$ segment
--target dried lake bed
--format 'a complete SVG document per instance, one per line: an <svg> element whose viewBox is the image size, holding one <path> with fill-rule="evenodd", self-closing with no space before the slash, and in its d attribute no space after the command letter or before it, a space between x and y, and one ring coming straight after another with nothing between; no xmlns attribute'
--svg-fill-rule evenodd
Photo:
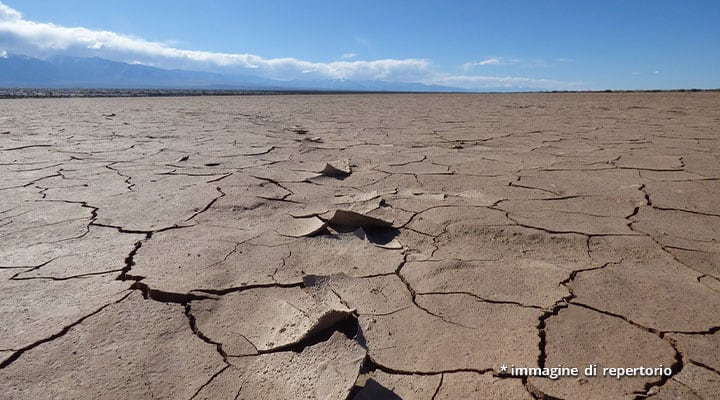
<svg viewBox="0 0 720 400"><path fill-rule="evenodd" d="M714 399L720 388L720 93L371 94L138 98L0 99L0 392L5 398L368 399L502 398L507 399ZM561 366L579 369L578 374L552 378L542 370ZM604 368L634 370L633 376L602 373ZM597 375L582 373L594 364Z"/></svg>

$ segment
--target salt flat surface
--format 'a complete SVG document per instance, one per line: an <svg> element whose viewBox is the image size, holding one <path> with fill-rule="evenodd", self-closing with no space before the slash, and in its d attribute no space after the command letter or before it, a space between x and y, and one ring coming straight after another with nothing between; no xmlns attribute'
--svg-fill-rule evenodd
<svg viewBox="0 0 720 400"><path fill-rule="evenodd" d="M586 94L352 95L0 100L0 392L4 398L206 398L430 399L434 398L713 399L720 388L720 93L590 93ZM642 376L520 376L512 368L558 367L667 368L667 373Z"/></svg>

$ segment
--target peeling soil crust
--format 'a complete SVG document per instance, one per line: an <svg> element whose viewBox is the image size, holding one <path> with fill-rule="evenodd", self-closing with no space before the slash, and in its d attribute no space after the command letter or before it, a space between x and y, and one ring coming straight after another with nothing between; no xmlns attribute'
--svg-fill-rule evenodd
<svg viewBox="0 0 720 400"><path fill-rule="evenodd" d="M382 95L0 100L0 334L0 392L3 398L370 399L502 398L507 399L715 399L720 387L720 93L597 93L593 94ZM548 377L516 372L513 368L542 368L579 367L581 376ZM661 368L661 375L602 377L603 368ZM601 372L588 378L581 371L593 363Z"/></svg>

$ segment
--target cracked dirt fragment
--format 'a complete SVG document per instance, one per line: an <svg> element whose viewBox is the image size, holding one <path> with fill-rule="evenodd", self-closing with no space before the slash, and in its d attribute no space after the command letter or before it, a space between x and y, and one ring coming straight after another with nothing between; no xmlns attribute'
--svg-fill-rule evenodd
<svg viewBox="0 0 720 400"><path fill-rule="evenodd" d="M666 182L648 183L644 190L651 198L654 206L665 209L676 209L708 214L720 215L720 205L718 205L716 200L720 195L720 181L687 180L687 181Z"/></svg>
<svg viewBox="0 0 720 400"><path fill-rule="evenodd" d="M512 302L549 309L554 305L557 300L570 294L567 289L557 284L567 276L567 271L550 263L519 258L506 261L435 261L409 262L401 269L401 274L418 294L429 293L451 293L465 292L489 301L500 302Z"/></svg>
<svg viewBox="0 0 720 400"><path fill-rule="evenodd" d="M52 200L61 200L79 202L84 202L92 204L101 204L104 200L116 196L120 196L128 192L128 184L124 178L111 171L103 171L103 173L96 173L96 169L91 167L86 166L88 175L74 178L68 178L69 173L64 170L62 176L57 177L45 180L38 184L45 188L46 198Z"/></svg>
<svg viewBox="0 0 720 400"><path fill-rule="evenodd" d="M335 161L326 163L320 172L325 176L336 177L342 178L352 173L351 165L349 160L345 159Z"/></svg>
<svg viewBox="0 0 720 400"><path fill-rule="evenodd" d="M514 226L476 226L459 223L449 225L444 233L438 237L437 243L439 248L433 255L433 259L437 260L450 259L473 260L506 260L510 262L515 259L524 259L536 262L544 262L568 270L584 269L591 265L595 264L587 254L586 237L578 234L558 234L548 233L538 229Z"/></svg>
<svg viewBox="0 0 720 400"><path fill-rule="evenodd" d="M496 226L511 225L512 221L507 218L504 211L481 207L445 206L441 207L437 206L417 213L410 222L407 227L420 232L435 236L442 234L449 224L459 224L473 226Z"/></svg>
<svg viewBox="0 0 720 400"><path fill-rule="evenodd" d="M284 236L294 237L311 236L318 233L326 227L326 222L315 216L299 218L289 218L277 232L281 235Z"/></svg>
<svg viewBox="0 0 720 400"><path fill-rule="evenodd" d="M510 213L510 218L523 226L534 227L560 233L578 233L588 235L637 235L627 225L627 220L623 217L609 217L568 213L561 211L545 211L518 211Z"/></svg>
<svg viewBox="0 0 720 400"><path fill-rule="evenodd" d="M116 273L59 281L41 279L23 280L10 280L9 278L18 272L12 270L0 270L0 279L2 286L0 293L0 313L3 317L3 322L0 326L0 347L11 349L20 349L58 333L65 327L102 306L120 298L131 284L115 280Z"/></svg>
<svg viewBox="0 0 720 400"><path fill-rule="evenodd" d="M97 222L104 225L121 226L127 230L144 231L158 230L179 225L192 217L218 197L217 185L205 183L205 177L169 176L164 176L142 180L138 179L133 191L121 195L107 198L95 205L102 210L98 215Z"/></svg>
<svg viewBox="0 0 720 400"><path fill-rule="evenodd" d="M720 216L701 215L688 212L673 210L663 210L647 207L642 207L637 215L633 217L632 229L646 234L654 239L669 252L676 256L679 260L689 267L720 279L720 266L717 262L720 257L720 244L716 241L720 234Z"/></svg>
<svg viewBox="0 0 720 400"><path fill-rule="evenodd" d="M339 209L332 212L328 216L323 216L329 224L355 228L359 227L366 228L388 228L392 226L392 222L385 220L369 216L355 211Z"/></svg>
<svg viewBox="0 0 720 400"><path fill-rule="evenodd" d="M666 171L681 170L683 167L681 157L671 155L655 154L651 151L632 151L624 155L618 160L613 162L613 164L624 168L633 169L659 170Z"/></svg>
<svg viewBox="0 0 720 400"><path fill-rule="evenodd" d="M541 188L549 191L558 195L591 195L589 194L601 195L611 192L615 192L619 189L637 184L638 178L637 172L631 170L614 169L610 170L586 171L540 171L530 174L522 175L519 183L526 186Z"/></svg>
<svg viewBox="0 0 720 400"><path fill-rule="evenodd" d="M630 187L622 191L624 196L619 199L602 196L587 196L553 199L531 200L510 200L501 202L497 207L508 212L511 219L521 224L561 232L578 232L590 235L631 235L636 234L627 225L626 217L631 214L635 208L645 204L645 200L641 192L635 187Z"/></svg>
<svg viewBox="0 0 720 400"><path fill-rule="evenodd" d="M698 281L696 272L678 263L671 257L657 248L651 240L645 237L625 237L621 238L604 238L603 242L610 243L613 249L627 249L621 262L610 264L606 268L580 272L568 285L576 296L573 302L582 303L626 318L643 326L663 331L702 331L719 325L720 305L720 296L715 292Z"/></svg>
<svg viewBox="0 0 720 400"><path fill-rule="evenodd" d="M393 273L405 259L400 250L386 249L376 246L369 241L359 237L351 233L341 233L331 236L327 235L312 237L299 238L288 245L290 256L285 259L285 264L278 269L274 277L280 282L292 282L306 275L332 275L338 273L343 273L349 276L359 277Z"/></svg>
<svg viewBox="0 0 720 400"><path fill-rule="evenodd" d="M80 237L88 232L88 223L92 220L93 212L91 208L84 207L80 204L58 201L39 201L37 202L23 202L20 209L13 210L14 216L0 218L0 223L7 219L8 224L1 224L0 229L0 239L6 249L22 248L37 243L55 243Z"/></svg>
<svg viewBox="0 0 720 400"><path fill-rule="evenodd" d="M194 221L210 223L216 225L221 225L249 227L249 225L259 225L258 220L264 214L258 214L268 201L283 199L291 193L275 184L240 173L235 173L222 181L222 190L225 195L215 201L210 209L195 218Z"/></svg>
<svg viewBox="0 0 720 400"><path fill-rule="evenodd" d="M685 211L671 210L662 210L652 207L642 207L634 218L633 228L656 238L662 243L668 245L672 245L675 241L684 239L689 241L708 242L715 242L720 235L720 216L704 215Z"/></svg>
<svg viewBox="0 0 720 400"><path fill-rule="evenodd" d="M31 186L37 183L60 176L57 171L60 167L57 167L45 169L21 170L4 166L0 166L0 171L2 171L2 175L0 178L0 191L13 190Z"/></svg>
<svg viewBox="0 0 720 400"><path fill-rule="evenodd" d="M15 214L14 210L20 210L26 212L30 210L22 207L22 204L34 201L39 200L43 197L38 193L38 189L33 187L21 187L17 188L0 190L0 210L0 215L4 220L9 215Z"/></svg>
<svg viewBox="0 0 720 400"><path fill-rule="evenodd" d="M673 377L674 380L682 384L703 399L717 399L720 395L720 374L714 371L692 364L691 364L684 367L680 373Z"/></svg>
<svg viewBox="0 0 720 400"><path fill-rule="evenodd" d="M121 302L111 305L72 328L64 335L28 351L4 369L0 369L0 390L7 399L82 398L90 395L101 398L188 398L215 373L226 366L213 346L202 341L192 333L180 305L166 304L143 299L139 292L135 292Z"/></svg>
<svg viewBox="0 0 720 400"><path fill-rule="evenodd" d="M201 390L195 398L200 399L307 399L343 400L347 398L356 380L365 356L365 350L354 340L339 332L335 332L327 339L297 351L282 351L247 357L229 357L232 367L227 369Z"/></svg>
<svg viewBox="0 0 720 400"><path fill-rule="evenodd" d="M720 328L715 328L714 333L694 334L668 333L667 336L675 341L676 345L683 353L687 360L697 362L714 369L720 372L720 352L717 351L720 347Z"/></svg>
<svg viewBox="0 0 720 400"><path fill-rule="evenodd" d="M273 276L274 271L283 265L283 258L290 254L282 248L272 248L244 243L255 235L253 231L205 225L197 225L192 227L170 230L154 234L151 239L144 241L134 258L135 265L132 269L132 275L146 277L142 282L152 289L177 293L187 293L194 290L221 290L250 285L275 283Z"/></svg>
<svg viewBox="0 0 720 400"><path fill-rule="evenodd" d="M465 295L434 295L430 296L418 296L418 304L437 315L442 315L442 319L416 307L407 308L388 315L372 316L360 316L360 323L367 342L369 356L375 363L392 370L408 372L435 373L464 369L482 371L497 369L503 363L514 363L518 365L533 365L537 359L537 335L535 326L542 311L529 309L513 305L484 303Z"/></svg>
<svg viewBox="0 0 720 400"><path fill-rule="evenodd" d="M661 365L671 368L675 363L675 351L668 343L652 333L632 325L619 318L613 317L571 304L568 308L561 309L556 316L550 317L545 323L545 332L546 338L544 367L555 367L561 365L567 367L576 367L581 371L590 364L597 364L598 376L589 378L564 377L553 381L549 378L529 377L528 384L551 396L568 399L582 398L587 399L634 399L636 394L644 390L647 383L660 382L663 376L636 376L619 379L609 376L602 376L602 368L627 368L644 367L655 368Z"/></svg>
<svg viewBox="0 0 720 400"><path fill-rule="evenodd" d="M238 356L256 353L252 349L262 353L286 348L314 336L349 316L354 310L347 308L333 292L321 286L304 288L296 287L281 288L273 287L251 289L239 292L229 293L219 298L191 302L191 313L195 318L199 330L214 342L220 343L227 354L231 356ZM248 348L248 341L253 346Z"/></svg>
<svg viewBox="0 0 720 400"><path fill-rule="evenodd" d="M549 197L556 197L557 195L549 192L530 188L525 188L514 185L509 186L516 178L512 176L488 177L481 177L461 175L435 176L430 175L417 177L422 189L426 191L446 193L445 202L449 204L490 207L502 200L514 198L521 199L529 198L534 199Z"/></svg>
<svg viewBox="0 0 720 400"><path fill-rule="evenodd" d="M28 259L43 263L42 267L31 269L17 275L14 279L24 279L46 277L63 279L75 276L91 274L99 274L111 271L118 271L125 267L125 257L133 248L135 243L144 238L145 235L120 233L116 229L98 226L90 226L89 233L81 238L70 240L61 243L30 245L32 246L16 249L0 259L0 265L9 265L18 263Z"/></svg>
<svg viewBox="0 0 720 400"><path fill-rule="evenodd" d="M674 256L681 263L703 274L709 275L715 279L720 279L720 243L712 243L691 242L687 243L683 243L683 246L688 245L694 248L682 248L674 247L674 244L665 245L665 250ZM676 239L675 243L681 242Z"/></svg>
<svg viewBox="0 0 720 400"><path fill-rule="evenodd" d="M332 289L341 299L343 303L353 308L361 315L376 315L389 314L412 306L412 298L405 285L396 274L364 278L357 278L341 274L330 276L307 277L306 280L316 280Z"/></svg>

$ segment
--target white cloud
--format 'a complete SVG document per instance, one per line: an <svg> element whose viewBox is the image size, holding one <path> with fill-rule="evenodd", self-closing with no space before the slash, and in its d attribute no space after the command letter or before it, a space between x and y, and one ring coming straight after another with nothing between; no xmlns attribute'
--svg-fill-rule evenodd
<svg viewBox="0 0 720 400"><path fill-rule="evenodd" d="M477 65L483 66L486 65L496 65L500 64L500 59L498 58L490 58L477 62Z"/></svg>
<svg viewBox="0 0 720 400"><path fill-rule="evenodd" d="M181 49L169 46L163 43L155 42L107 31L92 30L81 27L64 27L49 23L40 23L24 20L20 13L0 2L0 40L9 43L10 51L40 57L59 53L80 56L97 56L118 61L134 60L136 62L168 68L211 69L252 69L266 77L278 79L290 79L310 73L316 73L328 78L367 79L396 79L409 73L415 74L427 72L430 63L426 60L418 59L389 59L369 61L340 61L324 63L306 61L293 58L281 58L267 59L257 55L224 53Z"/></svg>
<svg viewBox="0 0 720 400"><path fill-rule="evenodd" d="M461 75L440 75L424 81L424 83L476 89L493 88L503 88L534 89L545 90L549 89L560 90L566 90L581 89L587 85L582 82L568 82L546 79L522 77L497 77L493 76Z"/></svg>
<svg viewBox="0 0 720 400"><path fill-rule="evenodd" d="M492 57L479 61L475 61L467 62L463 64L463 68L467 71L479 66L498 65L502 64L501 58L497 57Z"/></svg>
<svg viewBox="0 0 720 400"><path fill-rule="evenodd" d="M22 19L22 14L17 11L7 6L0 2L0 21L17 21Z"/></svg>
<svg viewBox="0 0 720 400"><path fill-rule="evenodd" d="M466 71L470 71L478 67L495 66L514 66L526 68L541 68L550 66L552 64L544 59L538 58L534 59L530 59L511 57L489 57L479 61L471 61L463 64L463 69ZM572 59L557 59L556 62L572 62Z"/></svg>
<svg viewBox="0 0 720 400"><path fill-rule="evenodd" d="M0 58L4 59L8 58L8 55L6 50L0 50Z"/></svg>
<svg viewBox="0 0 720 400"><path fill-rule="evenodd" d="M522 60L517 58L495 57L489 57L479 61L475 61L467 62L463 64L463 69L467 71L474 69L475 67L494 66L503 66L516 65L526 63L530 66L537 66L541 65L537 61L528 63Z"/></svg>
<svg viewBox="0 0 720 400"><path fill-rule="evenodd" d="M68 27L25 20L21 13L5 5L0 0L0 41L7 52L22 54L42 58L57 54L71 55L84 57L95 56L117 61L128 62L159 67L226 72L244 72L263 77L282 80L303 79L329 79L376 80L431 83L472 89L487 87L543 88L550 89L565 87L567 83L549 80L513 77L457 76L441 74L433 70L430 60L421 59L351 60L358 55L351 53L344 54L341 61L323 62L314 62L293 58L265 58L259 55L200 51L175 47L169 42L157 42L109 31L87 29L83 27ZM475 66L504 65L517 62L517 60L494 57L471 63L466 63L468 71ZM355 35L354 40L363 45L370 47L370 41Z"/></svg>
<svg viewBox="0 0 720 400"><path fill-rule="evenodd" d="M659 70L655 70L653 71L647 72L647 73L655 75L657 75L661 73ZM644 75L644 72L640 72L636 71L637 72L631 72L632 75Z"/></svg>

